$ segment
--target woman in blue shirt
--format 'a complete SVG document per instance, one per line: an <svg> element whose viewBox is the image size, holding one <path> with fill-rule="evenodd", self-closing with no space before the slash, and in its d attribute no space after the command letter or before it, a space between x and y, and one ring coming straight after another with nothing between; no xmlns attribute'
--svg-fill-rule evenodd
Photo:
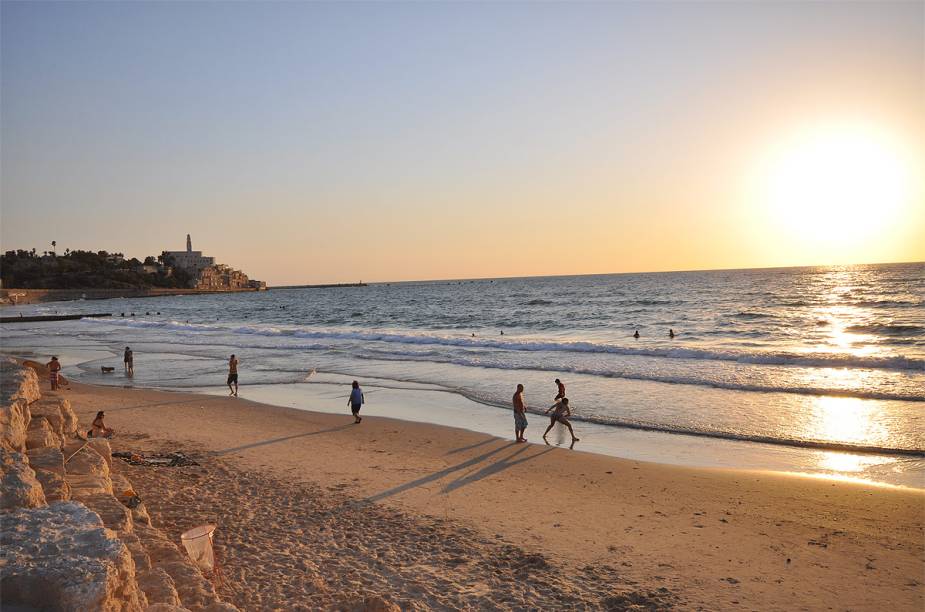
<svg viewBox="0 0 925 612"><path fill-rule="evenodd" d="M360 423L362 419L359 414L361 407L365 400L363 393L357 381L353 381L352 386L352 390L348 400L348 403L351 407L352 412L355 419L355 423Z"/></svg>

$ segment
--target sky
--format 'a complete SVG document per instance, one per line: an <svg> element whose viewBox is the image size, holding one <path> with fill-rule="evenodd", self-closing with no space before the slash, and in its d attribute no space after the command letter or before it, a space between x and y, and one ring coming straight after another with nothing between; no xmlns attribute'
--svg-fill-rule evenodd
<svg viewBox="0 0 925 612"><path fill-rule="evenodd" d="M600 2L596 3L4 2L0 6L0 224L1 249L83 249L117 251L136 257L184 248L187 232L199 250L272 285L915 261L925 260L925 4L918 2Z"/></svg>

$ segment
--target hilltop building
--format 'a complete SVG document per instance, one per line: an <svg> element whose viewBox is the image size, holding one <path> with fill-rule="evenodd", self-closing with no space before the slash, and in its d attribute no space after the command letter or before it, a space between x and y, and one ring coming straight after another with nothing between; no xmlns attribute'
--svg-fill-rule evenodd
<svg viewBox="0 0 925 612"><path fill-rule="evenodd" d="M197 277L203 269L215 264L215 258L203 256L202 251L192 251L191 235L187 234L187 245L185 251L164 251L163 255L165 259L169 257L173 261L173 265L186 271L193 277Z"/></svg>
<svg viewBox="0 0 925 612"><path fill-rule="evenodd" d="M164 251L162 256L165 261L172 261L172 265L189 273L191 280L190 284L192 288L203 290L234 290L247 289L266 290L266 282L249 279L241 270L235 270L224 264L216 264L214 257L204 256L201 251L193 251L191 238L188 233L186 251Z"/></svg>

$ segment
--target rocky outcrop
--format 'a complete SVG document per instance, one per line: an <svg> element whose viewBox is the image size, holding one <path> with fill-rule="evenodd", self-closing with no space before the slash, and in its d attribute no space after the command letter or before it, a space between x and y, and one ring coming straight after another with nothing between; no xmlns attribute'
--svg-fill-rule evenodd
<svg viewBox="0 0 925 612"><path fill-rule="evenodd" d="M68 399L57 396L48 396L34 402L30 406L31 415L33 419L43 418L47 420L50 429L63 440L68 440L74 437L77 430L77 418Z"/></svg>
<svg viewBox="0 0 925 612"><path fill-rule="evenodd" d="M31 420L31 415L29 405L40 397L40 393L37 377L33 371L19 366L13 359L3 358L0 362L0 445L19 451L24 451L26 447L27 430Z"/></svg>
<svg viewBox="0 0 925 612"><path fill-rule="evenodd" d="M105 528L97 515L81 504L70 502L60 502L44 508L16 511L5 515L0 532L0 564L4 605L60 610L98 610L106 612L141 611L146 605L146 600L136 587L134 561L128 550L112 531Z"/></svg>
<svg viewBox="0 0 925 612"><path fill-rule="evenodd" d="M43 418L32 418L29 426L26 432L26 438L25 442L27 450L48 447L60 447L62 443L60 436L52 430L47 420Z"/></svg>
<svg viewBox="0 0 925 612"><path fill-rule="evenodd" d="M35 508L47 505L43 489L23 454L0 446L0 509L5 510L17 508Z"/></svg>
<svg viewBox="0 0 925 612"><path fill-rule="evenodd" d="M0 581L4 608L76 610L175 612L231 612L238 609L220 600L212 586L186 554L160 531L151 526L151 518L126 477L113 471L110 442L105 439L81 439L75 436L80 427L68 398L51 391L40 397L36 370L47 378L47 369L35 362L32 369L17 366L9 360L0 360L3 388L0 424Z"/></svg>
<svg viewBox="0 0 925 612"><path fill-rule="evenodd" d="M1 358L0 363L0 404L6 404L22 398L28 405L42 397L37 376L33 370L20 366L16 360L9 358Z"/></svg>

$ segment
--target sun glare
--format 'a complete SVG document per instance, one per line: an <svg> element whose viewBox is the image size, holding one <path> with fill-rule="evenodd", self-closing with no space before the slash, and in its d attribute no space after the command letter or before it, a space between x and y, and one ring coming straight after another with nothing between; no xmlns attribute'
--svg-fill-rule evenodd
<svg viewBox="0 0 925 612"><path fill-rule="evenodd" d="M787 234L833 246L846 246L872 238L886 226L899 220L912 195L910 165L900 146L884 132L867 126L843 125L824 128L818 127L803 131L783 140L766 160L761 172L761 199L765 200L768 215Z"/></svg>

